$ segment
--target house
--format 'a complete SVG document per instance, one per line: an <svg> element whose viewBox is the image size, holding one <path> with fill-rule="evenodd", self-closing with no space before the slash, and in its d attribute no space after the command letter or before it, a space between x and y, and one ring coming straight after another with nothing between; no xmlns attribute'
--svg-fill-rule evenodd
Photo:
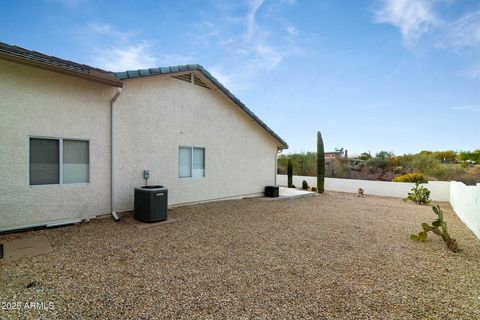
<svg viewBox="0 0 480 320"><path fill-rule="evenodd" d="M150 170L148 184L162 184L169 189L169 204L174 205L222 199L261 195L265 186L276 184L276 159L278 151L288 148L288 144L274 132L199 64L113 73L0 42L0 126L1 130L0 157L0 231L39 226L48 226L76 222L104 214L133 210L133 188L144 185L143 170Z"/></svg>
<svg viewBox="0 0 480 320"><path fill-rule="evenodd" d="M338 151L334 152L325 152L325 163L326 165L330 165L332 162L332 161L341 157L341 152L337 152Z"/></svg>

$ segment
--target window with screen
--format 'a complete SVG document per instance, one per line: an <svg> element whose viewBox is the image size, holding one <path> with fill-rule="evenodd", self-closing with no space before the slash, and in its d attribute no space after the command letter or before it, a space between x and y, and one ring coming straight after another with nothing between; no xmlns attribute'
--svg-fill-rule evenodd
<svg viewBox="0 0 480 320"><path fill-rule="evenodd" d="M61 139L47 138L30 138L30 185L66 184L79 183L89 183L89 142L82 140Z"/></svg>
<svg viewBox="0 0 480 320"><path fill-rule="evenodd" d="M179 178L200 178L205 177L205 148L189 147L179 147Z"/></svg>

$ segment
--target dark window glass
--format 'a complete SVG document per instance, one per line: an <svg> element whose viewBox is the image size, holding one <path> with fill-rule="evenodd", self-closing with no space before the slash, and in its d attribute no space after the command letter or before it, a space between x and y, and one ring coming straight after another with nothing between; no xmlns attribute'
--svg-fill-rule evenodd
<svg viewBox="0 0 480 320"><path fill-rule="evenodd" d="M59 140L50 139L30 138L30 185L55 184L59 184Z"/></svg>

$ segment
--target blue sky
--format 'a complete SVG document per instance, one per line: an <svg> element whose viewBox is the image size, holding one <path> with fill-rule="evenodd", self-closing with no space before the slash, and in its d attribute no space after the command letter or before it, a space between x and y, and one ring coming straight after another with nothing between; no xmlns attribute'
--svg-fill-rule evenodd
<svg viewBox="0 0 480 320"><path fill-rule="evenodd" d="M1 2L0 41L113 71L190 63L201 63L273 129L290 144L290 152L316 150L316 130L322 131L326 148L344 147L351 153L386 150L399 154L424 150L467 150L480 148L480 2L476 0L395 0L319 1L283 0L207 1L100 1L78 0L12 1L5 0Z"/></svg>

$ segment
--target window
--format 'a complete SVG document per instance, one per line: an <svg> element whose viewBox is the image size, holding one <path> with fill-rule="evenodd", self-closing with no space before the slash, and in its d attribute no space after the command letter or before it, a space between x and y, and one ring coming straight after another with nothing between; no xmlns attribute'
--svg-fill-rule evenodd
<svg viewBox="0 0 480 320"><path fill-rule="evenodd" d="M81 183L89 183L89 142L81 140L58 139L48 138L30 138L30 185L62 184Z"/></svg>
<svg viewBox="0 0 480 320"><path fill-rule="evenodd" d="M179 147L179 178L198 178L205 177L205 148L185 147Z"/></svg>
<svg viewBox="0 0 480 320"><path fill-rule="evenodd" d="M53 184L58 184L60 179L59 160L59 140L30 138L30 185Z"/></svg>

